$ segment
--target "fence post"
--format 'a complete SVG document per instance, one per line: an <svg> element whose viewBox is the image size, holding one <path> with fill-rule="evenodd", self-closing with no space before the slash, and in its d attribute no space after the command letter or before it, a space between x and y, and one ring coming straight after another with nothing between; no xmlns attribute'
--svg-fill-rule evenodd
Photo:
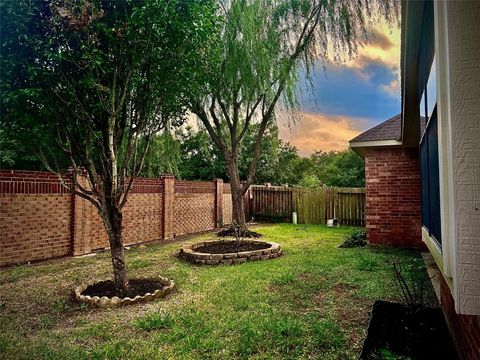
<svg viewBox="0 0 480 360"><path fill-rule="evenodd" d="M244 195L244 208L246 221L249 222L253 216L251 208L251 196L252 186L250 186ZM242 185L243 187L243 182Z"/></svg>
<svg viewBox="0 0 480 360"><path fill-rule="evenodd" d="M88 189L89 185L85 175L77 175L72 172L70 173L72 188L71 222L71 231L73 256L85 255L91 253L91 240L87 233L87 219L88 213L91 209L90 203L85 199L75 194L73 187L76 181L77 183L84 188Z"/></svg>
<svg viewBox="0 0 480 360"><path fill-rule="evenodd" d="M171 174L166 174L161 176L163 183L163 240L169 240L175 238L174 220L174 216L175 207L174 209L175 183L175 176Z"/></svg>
<svg viewBox="0 0 480 360"><path fill-rule="evenodd" d="M213 181L215 185L215 215L214 213L215 219L215 228L219 228L223 226L223 179L217 178L213 180Z"/></svg>

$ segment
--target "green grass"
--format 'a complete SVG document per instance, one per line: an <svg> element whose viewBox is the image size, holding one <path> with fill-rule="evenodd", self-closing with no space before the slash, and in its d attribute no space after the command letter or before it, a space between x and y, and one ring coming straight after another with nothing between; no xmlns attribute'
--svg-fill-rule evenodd
<svg viewBox="0 0 480 360"><path fill-rule="evenodd" d="M131 277L163 275L176 281L177 290L161 301L108 310L89 308L72 303L70 299L72 289L82 281L110 278L110 263L108 252L92 257L64 259L3 269L0 273L0 303L6 304L0 308L0 353L4 359L240 359L356 359L366 333L371 306L376 299L398 300L389 262L395 256L408 262L420 257L418 253L399 249L370 247L347 249L339 249L343 236L355 229L350 227L330 228L323 226L296 226L287 223L255 228L267 239L281 243L285 256L272 260L248 263L235 266L199 267L179 260L176 256L181 243L153 244L144 249L134 248L126 252ZM210 234L190 239L194 241L214 236Z"/></svg>

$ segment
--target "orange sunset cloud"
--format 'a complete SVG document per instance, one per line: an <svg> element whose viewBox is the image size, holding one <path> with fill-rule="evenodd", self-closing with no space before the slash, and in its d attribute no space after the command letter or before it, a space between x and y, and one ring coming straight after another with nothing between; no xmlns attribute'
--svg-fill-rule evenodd
<svg viewBox="0 0 480 360"><path fill-rule="evenodd" d="M360 133L373 125L373 122L367 119L338 115L330 115L318 113L309 113L303 112L298 115L298 119L293 124L284 113L277 113L279 131L279 135L282 139L291 143L297 147L299 154L305 156L310 154L316 150L328 151L333 150L342 150L348 147L348 141L356 136Z"/></svg>

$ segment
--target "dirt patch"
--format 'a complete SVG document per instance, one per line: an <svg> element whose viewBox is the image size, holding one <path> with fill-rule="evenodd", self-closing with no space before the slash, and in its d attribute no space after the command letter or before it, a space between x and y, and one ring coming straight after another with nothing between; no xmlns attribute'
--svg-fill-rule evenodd
<svg viewBox="0 0 480 360"><path fill-rule="evenodd" d="M368 333L360 359L373 359L379 349L387 349L399 355L418 360L437 359L458 359L457 355L441 309L437 308L410 308L398 303L392 303L384 301L376 301L373 306L371 322L368 329Z"/></svg>
<svg viewBox="0 0 480 360"><path fill-rule="evenodd" d="M129 288L126 290L117 289L114 284L111 280L104 281L88 286L81 294L85 296L96 296L100 297L105 296L111 298L115 296L120 297L128 297L133 298L138 295L142 296L148 293L154 293L156 290L161 289L165 286L158 280L154 279L129 279Z"/></svg>
<svg viewBox="0 0 480 360"><path fill-rule="evenodd" d="M196 252L204 253L217 254L235 253L239 252L261 250L271 247L269 243L258 243L238 241L233 241L231 242L223 243L219 243L209 244L195 249Z"/></svg>

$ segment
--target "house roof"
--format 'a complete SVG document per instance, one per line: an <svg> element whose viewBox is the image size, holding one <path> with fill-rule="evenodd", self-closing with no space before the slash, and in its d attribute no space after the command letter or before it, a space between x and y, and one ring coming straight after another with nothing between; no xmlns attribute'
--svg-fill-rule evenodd
<svg viewBox="0 0 480 360"><path fill-rule="evenodd" d="M351 140L350 139L350 143L355 142L371 141L390 140L401 140L401 114L398 114L385 121L378 125L362 133L356 137Z"/></svg>
<svg viewBox="0 0 480 360"><path fill-rule="evenodd" d="M397 114L378 125L366 131L349 141L349 146L362 157L366 156L364 151L368 148L377 147L392 147L405 146L402 140L402 114ZM418 130L421 136L425 129L425 118L420 116L420 129Z"/></svg>

